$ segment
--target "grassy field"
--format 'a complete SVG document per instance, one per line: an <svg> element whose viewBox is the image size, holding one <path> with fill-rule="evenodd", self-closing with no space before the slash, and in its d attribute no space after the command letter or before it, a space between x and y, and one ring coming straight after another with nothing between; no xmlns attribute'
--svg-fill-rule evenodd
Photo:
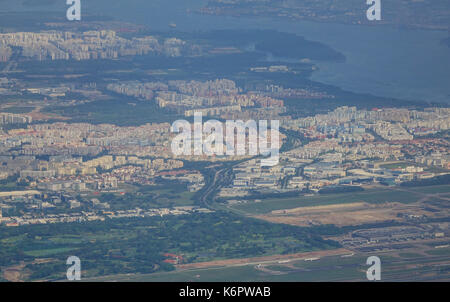
<svg viewBox="0 0 450 302"><path fill-rule="evenodd" d="M426 251L427 254L432 255L439 256L450 255L450 248L437 248L430 250Z"/></svg>
<svg viewBox="0 0 450 302"><path fill-rule="evenodd" d="M86 199L98 198L103 202L108 202L113 210L122 210L135 207L150 208L166 208L180 206L190 206L194 204L194 200L192 198L195 193L187 191L186 185L180 184L171 184L169 185L145 186L140 187L134 186L127 186L123 188L123 191L128 193L123 195L119 193L104 193L100 195L90 194Z"/></svg>
<svg viewBox="0 0 450 302"><path fill-rule="evenodd" d="M399 253L399 256L403 258L419 258L423 256L420 254L408 252L404 252L406 253Z"/></svg>
<svg viewBox="0 0 450 302"><path fill-rule="evenodd" d="M321 234L336 230L331 226L328 230L313 228L302 228L285 225L273 224L224 212L200 214L155 216L137 219L127 218L81 223L46 225L27 225L14 228L0 226L0 268L19 264L21 261L27 263L28 281L35 280L59 279L64 277L60 274L65 268L65 259L74 254L84 260L84 277L137 273L146 274L172 270L174 267L164 262L167 257L165 252L183 256L184 261L188 263L280 255L335 249L340 247L337 242L323 239ZM52 258L50 262L40 263L43 258Z"/></svg>
<svg viewBox="0 0 450 302"><path fill-rule="evenodd" d="M32 112L35 108L36 107L9 107L2 109L2 112L17 114L24 114Z"/></svg>
<svg viewBox="0 0 450 302"><path fill-rule="evenodd" d="M27 251L23 252L27 255L35 257L47 257L49 256L58 254L63 253L74 250L73 248L56 248L52 249L35 250Z"/></svg>
<svg viewBox="0 0 450 302"><path fill-rule="evenodd" d="M380 166L381 168L390 169L394 169L405 168L409 166L412 166L417 165L417 164L409 162L395 162L397 163L381 164Z"/></svg>
<svg viewBox="0 0 450 302"><path fill-rule="evenodd" d="M220 267L169 272L144 275L120 275L97 278L89 281L109 281L142 282L225 282L229 281L240 282L263 282L268 281L277 282L344 281L367 281L366 276L367 265L366 260L369 255L356 255L352 257L327 257L314 261L299 260L281 264L277 263L260 266L253 264L249 265L226 267ZM405 253L405 256L394 256L390 254L379 255L381 260L382 268L382 281L396 281L404 279L420 280L431 276L439 278L448 278L448 273L433 265L435 261L444 262L449 259L440 257L421 257L419 262L417 258L411 259L412 253ZM420 267L411 268L411 264L420 262Z"/></svg>
<svg viewBox="0 0 450 302"><path fill-rule="evenodd" d="M229 267L202 269L145 275L114 276L97 279L95 281L143 282L265 282L269 281L274 282L279 282L322 281L335 280L358 279L362 281L365 275L353 267L338 270L334 269L302 270L297 269L293 270L285 269L284 274L277 275L259 270L253 265L246 265L248 266Z"/></svg>
<svg viewBox="0 0 450 302"><path fill-rule="evenodd" d="M393 202L408 203L412 203L419 200L421 196L413 192L398 191L391 189L372 189L363 192L334 194L307 196L303 196L278 199L269 199L256 203L252 202L232 206L231 209L241 213L253 214L265 214L275 210L290 209L300 207L318 206L358 202L377 203Z"/></svg>
<svg viewBox="0 0 450 302"><path fill-rule="evenodd" d="M441 185L437 186L433 186L417 187L412 187L406 188L411 191L416 192L427 194L433 194L446 193L450 193L450 185Z"/></svg>
<svg viewBox="0 0 450 302"><path fill-rule="evenodd" d="M422 167L426 171L439 173L441 172L445 172L449 171L445 169L445 168L429 166L422 164L413 162L403 161L398 161L400 162L396 162L384 164L379 162L381 168L388 169L403 169L409 166Z"/></svg>
<svg viewBox="0 0 450 302"><path fill-rule="evenodd" d="M26 189L27 188L18 184L14 181L7 181L3 180L5 181L0 182L0 192L19 191Z"/></svg>

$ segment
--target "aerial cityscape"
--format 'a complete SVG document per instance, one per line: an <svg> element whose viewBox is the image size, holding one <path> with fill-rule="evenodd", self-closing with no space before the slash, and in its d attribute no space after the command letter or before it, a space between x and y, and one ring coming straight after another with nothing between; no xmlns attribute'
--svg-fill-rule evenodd
<svg viewBox="0 0 450 302"><path fill-rule="evenodd" d="M359 0L334 1L328 0L260 0L130 1L130 5L108 5L106 0L74 1L72 6L61 0L0 3L0 191L0 282L58 281L221 282L400 281L450 281L450 71L450 4L446 1L382 1L382 7ZM381 272L370 269L370 258L381 262ZM68 271L70 259L80 263L73 276ZM150 15L143 17L139 8L146 8Z"/></svg>

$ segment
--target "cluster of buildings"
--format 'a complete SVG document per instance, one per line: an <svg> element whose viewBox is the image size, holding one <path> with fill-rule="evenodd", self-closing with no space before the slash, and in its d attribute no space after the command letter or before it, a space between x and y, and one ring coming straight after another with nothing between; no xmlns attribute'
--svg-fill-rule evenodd
<svg viewBox="0 0 450 302"><path fill-rule="evenodd" d="M138 82L114 83L108 85L107 87L110 91L147 100L154 99L161 108L169 108L183 112L185 116L193 116L195 112L202 112L204 116L221 116L225 114L242 112L246 108L280 108L284 108L284 102L267 95L256 93L242 93L241 89L236 86L235 82L225 79L215 79L217 80L204 82L194 81L170 81L167 83L156 82L142 83Z"/></svg>
<svg viewBox="0 0 450 302"><path fill-rule="evenodd" d="M385 140L391 141L406 140L412 140L414 136L407 131L401 124L397 123L393 123L385 121L377 121L376 123L369 126L369 129L373 130L374 132Z"/></svg>
<svg viewBox="0 0 450 302"><path fill-rule="evenodd" d="M310 142L289 151L281 153L279 166L269 168L261 168L257 159L247 161L234 168L234 182L220 191L219 197L230 198L249 195L257 193L280 193L294 191L316 192L328 187L381 183L387 185L394 185L407 181L430 178L441 174L450 168L449 142L444 138L426 138L412 131L420 126L427 127L435 133L449 129L450 113L448 109L432 108L421 111L402 109L368 110L358 110L354 107L341 107L329 113L295 120L282 120L283 127L301 133ZM395 167L401 163L402 168Z"/></svg>
<svg viewBox="0 0 450 302"><path fill-rule="evenodd" d="M12 49L10 47L3 45L1 46L0 47L0 62L5 62L9 61L9 60L12 55Z"/></svg>
<svg viewBox="0 0 450 302"><path fill-rule="evenodd" d="M126 185L136 185L145 186L158 184L155 180L159 179L170 182L184 183L190 192L195 192L201 189L205 184L203 175L195 170L181 170L184 163L178 160L155 158L157 159L140 158L133 156L114 156L106 155L83 161L82 157L60 156L51 156L46 160L28 156L11 157L5 156L0 157L0 164L8 172L2 172L2 179L19 174L17 181L35 190L4 192L0 192L0 223L4 223L9 226L66 222L76 222L98 220L102 220L106 218L141 217L160 215L178 215L207 210L194 207L189 209L185 208L132 209L120 211L110 210L110 205L107 200L101 201L97 198L86 198L86 196L93 196L105 193L125 194ZM8 215L1 215L2 211Z"/></svg>
<svg viewBox="0 0 450 302"><path fill-rule="evenodd" d="M159 171L179 169L183 167L183 162L179 160L169 159L145 159L134 156L116 156L106 155L91 160L85 161L80 157L76 158L59 156L50 158L49 161L41 160L35 160L29 163L28 169L23 169L19 171L20 178L29 180L31 186L36 186L40 189L50 191L74 191L99 190L116 189L119 183L135 183L143 185L153 183L151 180L158 175Z"/></svg>
<svg viewBox="0 0 450 302"><path fill-rule="evenodd" d="M258 85L256 88L254 93L262 94L276 98L285 99L289 98L302 99L317 99L334 98L334 96L330 95L325 92L311 89L301 88L286 88L282 86L278 85L270 84L264 85Z"/></svg>
<svg viewBox="0 0 450 302"><path fill-rule="evenodd" d="M28 124L32 122L32 117L28 115L19 114L5 113L0 113L0 125L13 124Z"/></svg>
<svg viewBox="0 0 450 302"><path fill-rule="evenodd" d="M0 152L19 146L21 146L20 150L14 152L14 155L28 155L32 156L43 155L89 155L94 156L106 150L115 155L130 155L156 157L170 157L170 124L166 123L156 124L147 124L135 127L121 127L109 124L94 125L85 123L74 124L62 123L54 123L50 124L38 124L28 125L26 129L13 129L1 135L0 146Z"/></svg>
<svg viewBox="0 0 450 302"><path fill-rule="evenodd" d="M393 185L412 180L429 178L443 173L450 168L449 142L446 138L438 136L450 128L450 110L446 108L429 108L424 110L390 109L359 110L354 107L340 107L328 113L297 119L286 118L280 119L282 128L295 132L307 142L281 154L279 164L272 167L261 167L260 159L243 156L190 156L175 158L171 151L171 140L175 134L171 132L169 123L158 123L129 127L122 127L109 124L66 123L62 122L54 123L32 124L23 129L16 129L0 132L0 179L15 177L27 183L28 188L36 189L47 194L67 193L73 196L87 192L119 192L124 184L154 185L156 180L174 181L186 184L189 191L196 192L205 186L204 176L196 170L182 170L185 165L183 160L226 161L248 158L233 168L233 178L230 184L220 187L218 197L234 201L240 197L262 194L301 192L318 192L327 188L379 183ZM183 109L186 116L190 116L199 111L206 115L241 118L256 116L285 115L284 103L265 94L243 93L232 81L222 79L208 82L179 81L144 83L130 82L108 85L109 90L146 99L156 98L161 106L177 106ZM8 197L8 202L24 200L30 215L25 222L16 219L13 223L37 223L34 211L58 207L58 199L17 196ZM0 123L31 123L27 116L1 113ZM78 212L72 216L56 216L47 221L63 221L92 218ZM85 209L78 199L73 197L65 199L69 209ZM109 205L92 199L89 208L107 211ZM140 214L124 212L110 215L121 217ZM36 91L30 93L64 93L64 91ZM272 93L283 91L280 87L271 87ZM387 163L402 163L402 168L391 166Z"/></svg>
<svg viewBox="0 0 450 302"><path fill-rule="evenodd" d="M434 239L445 238L448 233L448 224L420 224L413 226L391 227L357 230L339 239L340 243L344 246L353 250L357 250L363 252L371 252L385 250L391 250L400 243L406 243L418 240L422 241ZM420 220L420 215L414 215L410 219Z"/></svg>
<svg viewBox="0 0 450 302"><path fill-rule="evenodd" d="M21 49L21 56L39 61L48 60L67 60L71 59L76 60L113 59L124 56L129 56L144 55L152 53L174 57L181 56L185 50L186 42L175 38L166 39L161 41L154 37L150 36L139 38L126 39L119 36L113 30L103 30L99 31L89 31L80 33L57 31L45 31L36 33L32 32L23 32L0 34L0 61L8 61L12 55L13 49L17 47Z"/></svg>
<svg viewBox="0 0 450 302"><path fill-rule="evenodd" d="M143 83L135 81L129 81L131 82L112 83L107 85L107 89L116 93L134 97L146 100L152 100L154 97L156 91L168 91L168 85L161 82L153 82Z"/></svg>
<svg viewBox="0 0 450 302"><path fill-rule="evenodd" d="M235 95L239 93L241 89L237 87L234 81L226 79L217 79L203 82L195 81L189 81L179 80L169 81L169 86L171 90L175 90L182 94L197 96L209 97L214 96L231 95Z"/></svg>
<svg viewBox="0 0 450 302"><path fill-rule="evenodd" d="M260 160L256 159L252 159L237 166L233 169L234 177L232 184L227 187L223 187L217 196L224 198L233 197L240 197L250 195L254 191L258 191L262 193L277 192L283 192L284 180L286 176L297 176L297 167L292 165L286 165L282 164L272 167L261 167Z"/></svg>
<svg viewBox="0 0 450 302"><path fill-rule="evenodd" d="M270 73L280 72L284 73L290 71L289 67L285 65L271 65L273 66L263 67L254 67L250 68L251 71L256 72L272 72Z"/></svg>
<svg viewBox="0 0 450 302"><path fill-rule="evenodd" d="M107 219L128 218L141 218L157 216L174 215L186 215L196 213L213 213L208 209L195 206L188 206L168 208L145 209L137 208L125 210L118 210L114 211L109 209L108 203L103 203L94 198L89 202L90 210L85 210L66 213L46 213L34 211L32 209L55 208L64 201L56 197L50 202L36 204L33 198L26 197L12 202L19 203L23 203L28 210L24 215L18 216L11 216L3 217L2 210L8 211L8 203L12 200L7 200L0 204L0 223L10 227L25 225L48 224L94 221L103 221ZM67 202L76 207L80 207L80 202L71 200Z"/></svg>
<svg viewBox="0 0 450 302"><path fill-rule="evenodd" d="M348 107L344 106L326 114L320 114L313 116L299 119L285 120L283 126L288 129L302 132L305 136L316 139L335 138L343 134L362 135L366 133L372 134L365 139L371 140L374 135L378 136L387 141L397 141L410 140L428 134L436 133L450 129L450 112L448 108L428 108L423 111L393 108L389 109L358 110L354 107ZM356 137L355 141L359 141Z"/></svg>
<svg viewBox="0 0 450 302"><path fill-rule="evenodd" d="M69 87L63 85L56 87L52 87L32 88L27 88L26 91L33 94L39 94L44 96L53 98L64 97L71 90L70 87Z"/></svg>

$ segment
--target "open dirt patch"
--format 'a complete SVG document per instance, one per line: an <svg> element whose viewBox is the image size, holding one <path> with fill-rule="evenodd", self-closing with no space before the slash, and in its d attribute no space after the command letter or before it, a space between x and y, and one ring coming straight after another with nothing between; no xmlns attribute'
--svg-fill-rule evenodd
<svg viewBox="0 0 450 302"><path fill-rule="evenodd" d="M398 216L399 213L415 215L421 215L434 216L430 212L423 210L422 206L417 204L411 205L407 205L399 203L370 204L363 202L358 202L356 203L341 204L311 207L302 207L293 209L272 211L270 214L253 216L256 218L275 223L281 223L299 226L306 226L328 224L333 224L339 226L358 225L362 224L396 220L400 221L404 219Z"/></svg>

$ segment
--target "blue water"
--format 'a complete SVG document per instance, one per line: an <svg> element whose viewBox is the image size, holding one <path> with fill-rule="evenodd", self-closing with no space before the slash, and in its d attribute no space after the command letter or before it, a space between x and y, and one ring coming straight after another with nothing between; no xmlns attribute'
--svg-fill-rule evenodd
<svg viewBox="0 0 450 302"><path fill-rule="evenodd" d="M347 58L346 63L318 63L319 70L312 75L312 80L337 86L350 91L368 93L376 95L406 99L445 102L450 103L450 48L441 44L441 40L448 37L448 32L398 29L384 26L362 26L308 22L304 21L295 22L262 18L240 18L217 16L203 16L186 12L189 8L194 9L202 6L207 0L126 0L120 1L92 0L82 1L83 13L102 14L124 20L147 25L153 30L162 31L169 30L168 23L176 23L179 31L203 31L215 29L272 29L299 34L310 40L322 42L343 53ZM24 7L19 4L2 3L0 11L23 10L56 10L65 15L65 1L59 0L53 6L37 7Z"/></svg>

